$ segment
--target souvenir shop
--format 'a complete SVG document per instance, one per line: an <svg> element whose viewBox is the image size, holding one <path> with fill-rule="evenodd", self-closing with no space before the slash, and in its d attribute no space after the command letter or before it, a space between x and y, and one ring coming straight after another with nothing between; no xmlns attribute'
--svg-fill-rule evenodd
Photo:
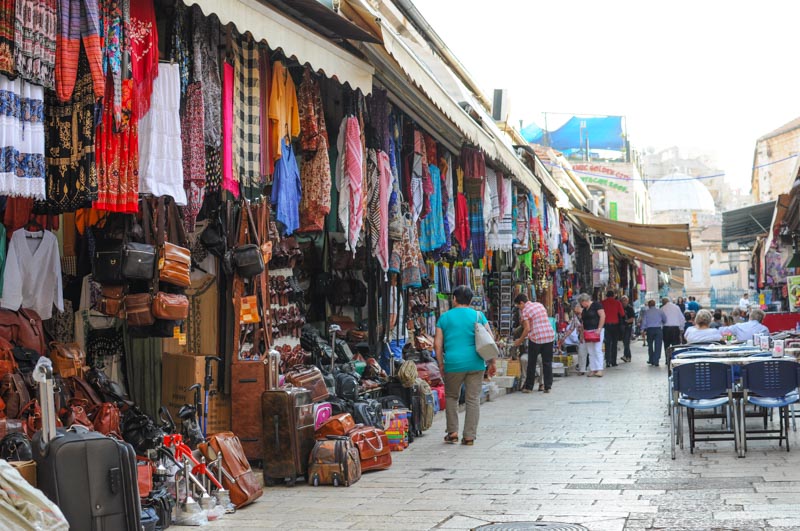
<svg viewBox="0 0 800 531"><path fill-rule="evenodd" d="M108 459L93 459L91 449L81 454L91 482L108 476L107 460L120 477L118 512L103 516L109 529L162 528L172 522L201 523L256 500L263 493L247 460L262 467L265 483L351 484L365 471L389 468L392 451L400 451L430 426L434 413L445 406L442 379L432 353L436 319L449 308L452 288L466 283L503 338L512 332L514 294L524 291L544 302L555 316L583 282L572 263L578 242L571 222L545 196L531 193L477 147L464 144L457 153L391 103L385 89L342 84L195 6L169 1L34 2L18 0L0 4L0 105L3 157L0 163L2 290L0 301L0 455L47 495L73 527L90 529L93 499L68 497L56 474L64 464L55 450L73 444L110 453ZM54 505L41 497L39 506L58 516ZM328 435L349 435L347 442Z"/></svg>

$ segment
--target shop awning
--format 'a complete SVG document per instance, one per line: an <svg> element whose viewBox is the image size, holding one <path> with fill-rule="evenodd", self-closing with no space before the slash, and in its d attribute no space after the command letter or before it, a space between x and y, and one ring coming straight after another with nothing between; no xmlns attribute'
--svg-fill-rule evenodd
<svg viewBox="0 0 800 531"><path fill-rule="evenodd" d="M769 250L774 239L783 224L784 218L788 210L791 200L790 194L780 194L777 200L776 200L769 232L765 246L765 250Z"/></svg>
<svg viewBox="0 0 800 531"><path fill-rule="evenodd" d="M582 211L572 210L570 214L592 229L612 238L615 243L619 242L627 245L639 247L651 247L655 245L662 249L677 251L691 251L691 240L688 224L669 224L659 225L653 224L649 225L617 221L599 217Z"/></svg>
<svg viewBox="0 0 800 531"><path fill-rule="evenodd" d="M249 32L256 41L265 40L272 49L281 49L287 57L293 57L303 64L308 63L314 71L320 71L328 77L335 78L340 82L349 84L352 89L360 89L365 94L371 93L374 68L367 63L289 18L256 0L193 0L202 10L205 15L216 14L223 25L232 23L240 33Z"/></svg>
<svg viewBox="0 0 800 531"><path fill-rule="evenodd" d="M669 266L670 268L691 269L691 260L686 254L647 246L626 245L614 239L613 245L620 254L639 260L653 266Z"/></svg>
<svg viewBox="0 0 800 531"><path fill-rule="evenodd" d="M722 212L722 247L723 251L729 250L729 244L736 243L750 247L758 237L767 234L773 217L776 201L770 201L738 209Z"/></svg>

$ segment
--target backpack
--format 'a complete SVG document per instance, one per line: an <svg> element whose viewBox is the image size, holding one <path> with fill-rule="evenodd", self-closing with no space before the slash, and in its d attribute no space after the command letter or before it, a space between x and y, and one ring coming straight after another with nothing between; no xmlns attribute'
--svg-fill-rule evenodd
<svg viewBox="0 0 800 531"><path fill-rule="evenodd" d="M362 424L384 430L382 418L382 405L376 400L370 399L368 400L360 400L353 403L353 416L356 423Z"/></svg>
<svg viewBox="0 0 800 531"><path fill-rule="evenodd" d="M336 385L335 383L336 395L340 398L351 401L356 401L358 397L359 386L357 378L351 373L340 372L335 377Z"/></svg>
<svg viewBox="0 0 800 531"><path fill-rule="evenodd" d="M396 374L399 380L404 387L412 387L418 378L418 373L416 365L413 361L405 360Z"/></svg>
<svg viewBox="0 0 800 531"><path fill-rule="evenodd" d="M435 412L434 411L434 400L432 391L430 385L422 379L417 379L416 382L421 404L421 410L419 428L422 431L427 431L432 426Z"/></svg>

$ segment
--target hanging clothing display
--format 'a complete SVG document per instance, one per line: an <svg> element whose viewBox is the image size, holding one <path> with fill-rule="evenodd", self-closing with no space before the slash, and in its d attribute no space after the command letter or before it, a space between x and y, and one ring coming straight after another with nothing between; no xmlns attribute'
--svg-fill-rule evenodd
<svg viewBox="0 0 800 531"><path fill-rule="evenodd" d="M127 72L123 73L123 64L127 68L129 61L129 49L125 44L127 30L130 26L130 0L100 0L101 33L103 72L107 81L113 83L113 95L114 123L120 125L122 118L122 78ZM79 78L81 76L79 64Z"/></svg>
<svg viewBox="0 0 800 531"><path fill-rule="evenodd" d="M475 260L477 261L483 258L485 254L485 229L483 199L482 195L483 189L483 182L473 179L468 179L465 183L465 188L469 198L468 201L470 232L470 242L472 246L472 253Z"/></svg>
<svg viewBox="0 0 800 531"><path fill-rule="evenodd" d="M163 64L153 86L152 99L149 111L139 122L139 193L157 196L171 196L178 205L185 206L187 201L183 183L183 154L181 138L180 105L180 71L177 64Z"/></svg>
<svg viewBox="0 0 800 531"><path fill-rule="evenodd" d="M186 206L183 210L183 218L187 232L193 232L196 218L202 206L206 181L206 169L204 135L204 114L203 93L200 83L193 83L187 87L186 101L181 123L181 134L183 154L183 184L186 195Z"/></svg>
<svg viewBox="0 0 800 531"><path fill-rule="evenodd" d="M350 218L350 182L345 172L348 119L346 115L340 124L339 132L337 138L336 183L336 190L338 194L338 201L337 216L345 237L345 242L349 242Z"/></svg>
<svg viewBox="0 0 800 531"><path fill-rule="evenodd" d="M431 252L438 249L443 246L446 242L442 200L440 170L436 165L430 164L429 169L433 186L433 192L430 196L430 212L420 223L420 249L424 252Z"/></svg>
<svg viewBox="0 0 800 531"><path fill-rule="evenodd" d="M499 195L500 211L498 218L487 223L486 241L486 245L488 249L500 251L512 251L515 237L513 230L513 220L512 216L513 208L513 186L510 179L507 179L498 174L497 185Z"/></svg>
<svg viewBox="0 0 800 531"><path fill-rule="evenodd" d="M177 64L179 68L180 88L181 96L185 95L189 85L191 76L192 64L191 52L193 45L189 30L188 10L186 6L183 2L179 1L175 3L175 11L172 17L173 24L171 34L171 41L170 59L172 63Z"/></svg>
<svg viewBox="0 0 800 531"><path fill-rule="evenodd" d="M57 37L59 28L64 24L63 20L59 22L57 13L59 0L16 0L14 30L14 58L16 71L23 79L48 88L53 88L55 84ZM75 58L77 67L78 51L75 49ZM66 25L69 26L69 18Z"/></svg>
<svg viewBox="0 0 800 531"><path fill-rule="evenodd" d="M300 205L300 231L320 231L324 229L324 222L331 209L331 179L330 158L328 152L328 138L322 105L319 85L311 71L307 68L300 86L298 98L301 124L301 145L304 152L304 158L301 171L302 188L303 192Z"/></svg>
<svg viewBox="0 0 800 531"><path fill-rule="evenodd" d="M395 243L393 247L388 270L391 273L400 274L402 289L417 288L422 287L422 278L425 265L422 255L419 248L419 243L414 222L408 214L404 219L403 233L401 239Z"/></svg>
<svg viewBox="0 0 800 531"><path fill-rule="evenodd" d="M15 28L16 10L15 8L16 0L0 0L0 73L13 77L16 74L15 69Z"/></svg>
<svg viewBox="0 0 800 531"><path fill-rule="evenodd" d="M363 226L365 202L363 164L363 148L361 138L361 132L359 120L354 116L349 116L347 120L345 166L345 175L349 179L350 205L348 240L347 248L355 254L358 241Z"/></svg>
<svg viewBox="0 0 800 531"><path fill-rule="evenodd" d="M379 225L377 242L375 250L375 256L383 271L386 272L389 267L389 239L388 235L389 223L389 199L392 176L389 157L387 153L380 151L378 154L378 166L379 180L378 184L379 192Z"/></svg>
<svg viewBox="0 0 800 531"><path fill-rule="evenodd" d="M257 45L252 38L242 36L232 40L232 50L234 59L233 162L234 179L239 183L240 191L248 200L257 198L261 195L260 132L260 116L261 110L259 72L259 57Z"/></svg>
<svg viewBox="0 0 800 531"><path fill-rule="evenodd" d="M297 91L293 79L282 62L276 61L272 66L272 80L270 88L269 115L272 131L272 148L273 156L276 161L283 155L281 145L288 137L289 141L300 134L299 107L298 109Z"/></svg>
<svg viewBox="0 0 800 531"><path fill-rule="evenodd" d="M234 104L233 100L234 84L234 68L226 62L223 67L222 108L222 155L221 159L222 169L222 186L224 190L229 192L236 198L240 196L239 183L233 169L233 124Z"/></svg>
<svg viewBox="0 0 800 531"><path fill-rule="evenodd" d="M122 120L123 126L120 131L115 131L113 106L104 106L102 120L96 131L95 142L97 173L97 201L93 204L94 208L116 212L133 213L138 211L139 165L138 119L133 111L134 103L133 80L124 80L122 84ZM107 86L107 93L114 88L110 82Z"/></svg>
<svg viewBox="0 0 800 531"><path fill-rule="evenodd" d="M456 227L455 200L455 196L453 184L453 165L451 156L448 152L441 161L442 169L442 179L444 183L447 198L446 205L446 216L447 226L449 229L449 234L454 234Z"/></svg>
<svg viewBox="0 0 800 531"><path fill-rule="evenodd" d="M130 3L130 27L126 40L130 47L130 61L132 77L134 82L133 91L136 97L133 113L137 121L148 112L151 101L154 80L159 74L158 34L153 0L135 0Z"/></svg>
<svg viewBox="0 0 800 531"><path fill-rule="evenodd" d="M61 268L57 237L52 232L46 231L31 232L21 228L13 233L9 245L3 276L3 296L0 302L1 307L15 311L21 308L28 308L36 311L43 320L52 318L54 304L59 311L64 311Z"/></svg>
<svg viewBox="0 0 800 531"><path fill-rule="evenodd" d="M302 193L300 179L300 174L291 143L282 143L282 157L276 161L271 197L271 201L275 206L276 220L284 225L284 234L289 235L295 232L300 226L299 211L300 198Z"/></svg>
<svg viewBox="0 0 800 531"><path fill-rule="evenodd" d="M201 82L204 111L204 139L207 146L219 147L221 140L221 82L219 70L220 26L218 17L213 16L205 17L200 7L196 4L191 7L193 32L192 39L193 50L192 54L194 73L194 80Z"/></svg>
<svg viewBox="0 0 800 531"><path fill-rule="evenodd" d="M99 99L103 97L105 92L105 79L103 71L103 59L99 5L97 0L59 0L59 17L55 67L56 95L62 101L69 101L72 96L78 73L78 63L82 44L87 57L90 70L92 75L95 97Z"/></svg>
<svg viewBox="0 0 800 531"><path fill-rule="evenodd" d="M0 195L31 197L38 199L45 199L44 121L44 96L42 87L27 82L20 77L13 81L9 80L6 76L0 75L0 156Z"/></svg>
<svg viewBox="0 0 800 531"><path fill-rule="evenodd" d="M47 109L45 120L46 141L48 148L46 156L47 172L47 198L46 207L48 212L57 214L91 206L92 202L97 201L98 183L95 156L95 129L94 124L96 104L92 84L91 74L86 56L81 54L78 69L78 76L72 99L66 103L60 102L52 91L47 92L45 101Z"/></svg>

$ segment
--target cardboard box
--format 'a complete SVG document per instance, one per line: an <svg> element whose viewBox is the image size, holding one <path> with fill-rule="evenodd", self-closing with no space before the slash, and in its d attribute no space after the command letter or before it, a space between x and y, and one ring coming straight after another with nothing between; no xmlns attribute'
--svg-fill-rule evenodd
<svg viewBox="0 0 800 531"><path fill-rule="evenodd" d="M520 360L507 360L504 376L517 377L521 376Z"/></svg>
<svg viewBox="0 0 800 531"><path fill-rule="evenodd" d="M14 467L29 484L35 488L37 487L37 466L35 461L29 460L31 461L9 461L9 464Z"/></svg>
<svg viewBox="0 0 800 531"><path fill-rule="evenodd" d="M162 356L162 404L166 406L177 423L179 423L178 412L183 404L194 404L194 393L187 390L196 383L203 384L205 367L205 357L185 354L164 353ZM210 398L209 405L208 434L223 431L230 431L231 404L230 397L218 393ZM215 387L217 383L217 362L211 364ZM204 400L204 391L201 389L201 400ZM198 414L198 420L202 415L202 410Z"/></svg>

